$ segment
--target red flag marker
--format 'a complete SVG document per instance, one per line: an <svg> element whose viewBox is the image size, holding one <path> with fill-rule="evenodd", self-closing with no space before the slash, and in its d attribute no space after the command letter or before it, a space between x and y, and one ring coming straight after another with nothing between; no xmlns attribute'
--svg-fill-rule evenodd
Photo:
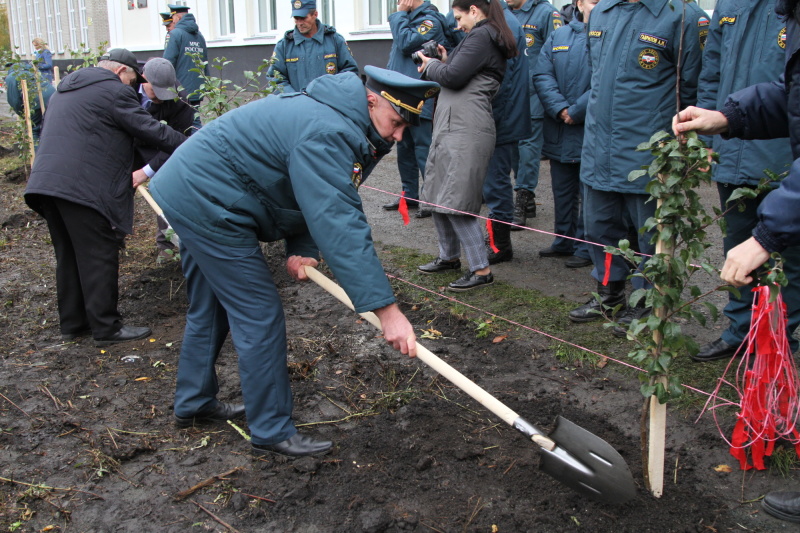
<svg viewBox="0 0 800 533"><path fill-rule="evenodd" d="M403 191L399 200L398 211L401 215L403 219L404 225L408 225L410 221L407 202L405 198L405 191Z"/></svg>
<svg viewBox="0 0 800 533"><path fill-rule="evenodd" d="M603 286L607 286L609 282L610 274L612 259L612 254L606 251L605 256L604 271L605 269L604 277L602 283Z"/></svg>
<svg viewBox="0 0 800 533"><path fill-rule="evenodd" d="M489 239L489 244L491 248L494 253L499 253L500 249L496 247L493 229L492 225L491 220L487 219L486 222L487 232Z"/></svg>

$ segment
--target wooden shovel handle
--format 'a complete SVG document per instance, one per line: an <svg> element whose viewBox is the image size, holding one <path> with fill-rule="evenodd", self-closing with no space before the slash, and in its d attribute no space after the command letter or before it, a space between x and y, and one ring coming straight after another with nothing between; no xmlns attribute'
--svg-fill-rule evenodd
<svg viewBox="0 0 800 533"><path fill-rule="evenodd" d="M511 426L519 417L515 412L433 353L420 344L416 342L417 357L429 366L435 370ZM352 310L355 310L351 301L345 292L341 287L312 267L305 265L305 272L308 277ZM359 313L364 319L382 331L380 320L373 312Z"/></svg>
<svg viewBox="0 0 800 533"><path fill-rule="evenodd" d="M140 194L147 202L155 212L158 216L159 215L163 217L163 211L153 198L147 189L144 185L140 185L137 190Z"/></svg>

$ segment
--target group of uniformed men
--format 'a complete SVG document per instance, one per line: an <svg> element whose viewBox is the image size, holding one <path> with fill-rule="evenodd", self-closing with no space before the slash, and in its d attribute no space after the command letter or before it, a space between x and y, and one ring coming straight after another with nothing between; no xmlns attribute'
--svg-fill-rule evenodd
<svg viewBox="0 0 800 533"><path fill-rule="evenodd" d="M288 271L297 279L305 279L304 266L315 265L320 248L359 311L374 310L382 320L387 341L403 353L414 354L414 330L398 308L374 251L357 190L379 159L398 141L398 163L406 197L416 200L430 139L431 97L438 86L419 79L410 56L429 38L451 47L458 43L458 31L426 0L401 0L390 20L394 41L388 71L368 66L366 88L355 74L359 70L343 38L319 20L314 0L292 0L295 27L276 46L270 74L280 80L284 93L226 114L189 138L153 179L152 191L182 237L181 250L190 303L179 368L175 413L178 426L236 418L247 412L255 450L296 456L327 452L333 443L297 434L291 416L291 398L285 366L286 351L283 311L258 241L286 239ZM788 38L785 23L775 15L776 0L719 0L712 19L694 4L675 0L601 0L587 25L589 87L580 179L586 186L583 215L587 240L612 246L654 214L642 179L628 181L628 173L649 163L650 154L634 150L656 130L669 128L674 111L676 77L680 68L680 106L721 107L730 93L755 82L778 79ZM127 143L141 134L155 147L168 152L184 141L141 113L147 102L167 99L163 81L136 98L122 88L142 77L130 51L112 49L101 68L112 73L73 73L62 82L45 119L41 150L25 198L48 219L59 264L59 302L63 337L73 339L90 331L100 344L139 339L151 331L123 326L107 295L98 301L94 287L80 285L80 270L98 266L82 257L86 235L94 232L108 250L119 246L118 233L129 230L128 217L109 213L82 188L63 188L57 176L82 150L65 150L47 137L80 106L79 91L94 83L128 108L129 121L113 129L123 157L130 159ZM535 214L534 191L538 178L543 108L530 79L539 51L551 32L560 30L562 17L547 0L508 0L509 18L527 57L529 70L516 78L527 91L501 90L504 99L519 98L498 122L518 123L517 103L530 125L509 127L499 155L491 187L509 188L512 167L516 175L517 203L509 214L509 195L499 195L491 207L496 221L521 223ZM734 185L754 185L766 167L780 173L791 161L788 141L733 141L716 136L713 147L723 155L714 170L723 209ZM186 7L174 6L163 18L170 32L165 51L183 88L196 89L197 75L188 73L186 52L205 52L205 43ZM604 305L625 304L625 283L631 267L615 256L608 273L602 248L591 246L591 259L601 301L593 300L569 313L575 322L600 318ZM720 339L703 347L694 360L709 361L734 355L749 326L749 293L744 291L725 308L732 325ZM219 402L214 362L229 330L239 355L244 406ZM746 211L729 210L725 251L747 238L758 220L758 199L748 203ZM789 288L786 294L792 332L800 314L796 284L800 263L788 260ZM129 214L131 191L143 178L134 174L115 189L126 193L117 209ZM628 307L620 320L638 320L650 313L645 303ZM640 233L638 245L642 253L652 253L651 233ZM152 64L154 78L171 79L163 64ZM107 278L117 262L100 261ZM62 289L62 276L76 285ZM499 110L511 103L505 100L494 103ZM113 225L97 233L104 219ZM495 260L511 260L509 238L508 253ZM640 277L633 286L647 286Z"/></svg>

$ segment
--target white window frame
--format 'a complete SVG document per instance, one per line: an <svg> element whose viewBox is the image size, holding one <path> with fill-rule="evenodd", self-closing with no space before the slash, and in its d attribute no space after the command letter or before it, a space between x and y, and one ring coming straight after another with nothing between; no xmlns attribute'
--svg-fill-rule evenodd
<svg viewBox="0 0 800 533"><path fill-rule="evenodd" d="M53 17L55 29L56 47L56 51L59 53L63 53L65 49L63 36L62 25L61 10L60 12L61 5L60 0L53 0Z"/></svg>
<svg viewBox="0 0 800 533"><path fill-rule="evenodd" d="M32 41L33 38L35 38L34 31L34 22L33 18L34 14L33 7L33 0L26 0L27 21L28 35L28 41ZM33 48L32 51L33 54Z"/></svg>
<svg viewBox="0 0 800 533"><path fill-rule="evenodd" d="M318 19L329 26L336 26L335 15L336 11L335 8L335 0L317 0L317 9L319 14Z"/></svg>
<svg viewBox="0 0 800 533"><path fill-rule="evenodd" d="M54 0L44 0L45 14L46 42L51 51L56 47L54 26L53 9Z"/></svg>
<svg viewBox="0 0 800 533"><path fill-rule="evenodd" d="M22 12L22 1L18 0L15 5L11 10L12 19L12 23L14 30L14 35L16 43L17 53L24 55L27 49L25 45L27 40L25 36Z"/></svg>
<svg viewBox="0 0 800 533"><path fill-rule="evenodd" d="M397 5L396 0L364 0L364 18L363 20L364 28L388 28L388 16L396 11Z"/></svg>
<svg viewBox="0 0 800 533"><path fill-rule="evenodd" d="M85 45L83 51L89 51L91 48L89 40L88 23L86 5L86 0L78 0L78 20L80 31L80 41Z"/></svg>
<svg viewBox="0 0 800 533"><path fill-rule="evenodd" d="M76 19L76 13L75 4L76 0L67 0L70 41L70 49L77 51L79 47L78 32L78 27Z"/></svg>
<svg viewBox="0 0 800 533"><path fill-rule="evenodd" d="M236 33L235 0L215 0L215 7L217 22L217 31L219 37L228 38L233 37Z"/></svg>
<svg viewBox="0 0 800 533"><path fill-rule="evenodd" d="M40 0L33 0L34 14L34 18L36 34L33 38L39 37L40 38L42 37L41 24Z"/></svg>
<svg viewBox="0 0 800 533"><path fill-rule="evenodd" d="M277 31L277 0L254 0L254 10L256 14L256 25L254 33L257 35L263 35L275 32Z"/></svg>

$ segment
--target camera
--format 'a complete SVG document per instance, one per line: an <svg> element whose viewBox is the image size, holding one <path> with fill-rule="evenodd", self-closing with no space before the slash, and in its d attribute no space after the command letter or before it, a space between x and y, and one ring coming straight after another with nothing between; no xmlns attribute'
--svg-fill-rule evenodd
<svg viewBox="0 0 800 533"><path fill-rule="evenodd" d="M426 42L422 44L422 49L412 54L411 57L414 63L418 65L422 64L422 59L419 54L421 53L430 58L441 59L442 57L439 53L438 48L438 44L435 40L431 40Z"/></svg>

